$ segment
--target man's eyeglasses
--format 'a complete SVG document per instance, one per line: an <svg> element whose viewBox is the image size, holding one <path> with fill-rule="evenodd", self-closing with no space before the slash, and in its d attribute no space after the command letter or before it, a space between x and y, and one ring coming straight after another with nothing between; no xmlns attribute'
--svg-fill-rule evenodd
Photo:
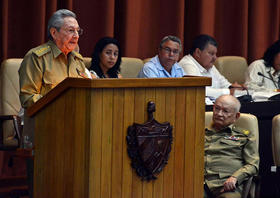
<svg viewBox="0 0 280 198"><path fill-rule="evenodd" d="M65 29L65 31L69 34L73 35L78 34L79 36L83 34L83 29L79 28L78 29L70 28L69 29Z"/></svg>
<svg viewBox="0 0 280 198"><path fill-rule="evenodd" d="M219 112L220 112L221 110L222 114L226 115L230 115L235 113L234 112L233 110L226 109L214 104L214 112L218 113Z"/></svg>
<svg viewBox="0 0 280 198"><path fill-rule="evenodd" d="M161 49L165 51L165 52L169 54L174 53L172 54L177 55L181 52L177 49L175 49L173 50L168 47L161 47Z"/></svg>

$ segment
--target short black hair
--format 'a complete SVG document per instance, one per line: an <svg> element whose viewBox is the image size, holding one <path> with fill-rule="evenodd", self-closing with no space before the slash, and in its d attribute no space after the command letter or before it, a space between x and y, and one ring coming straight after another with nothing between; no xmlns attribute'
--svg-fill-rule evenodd
<svg viewBox="0 0 280 198"><path fill-rule="evenodd" d="M216 46L214 47L218 47L218 43L217 42L214 38L210 36L205 34L202 34L198 36L193 40L192 46L190 50L190 53L192 56L195 51L197 47L198 48L201 50L204 50L207 45L210 44Z"/></svg>
<svg viewBox="0 0 280 198"><path fill-rule="evenodd" d="M101 78L104 78L104 75L102 70L100 66L100 58L99 56L102 52L105 47L109 44L115 44L118 48L119 52L118 53L118 58L116 63L113 67L108 70L108 74L110 78L118 78L118 74L120 71L121 57L122 55L119 42L114 38L110 37L103 37L96 43L92 56L91 65L89 69L95 71L97 75Z"/></svg>
<svg viewBox="0 0 280 198"><path fill-rule="evenodd" d="M273 67L274 59L277 54L280 53L280 40L277 41L270 46L265 52L263 57L264 63L266 67Z"/></svg>

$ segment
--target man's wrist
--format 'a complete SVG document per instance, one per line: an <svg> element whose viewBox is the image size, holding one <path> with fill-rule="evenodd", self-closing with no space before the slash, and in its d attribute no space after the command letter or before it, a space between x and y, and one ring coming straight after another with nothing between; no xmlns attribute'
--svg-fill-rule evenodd
<svg viewBox="0 0 280 198"><path fill-rule="evenodd" d="M230 176L236 180L235 186L236 185L237 187L238 183L238 180L236 176Z"/></svg>

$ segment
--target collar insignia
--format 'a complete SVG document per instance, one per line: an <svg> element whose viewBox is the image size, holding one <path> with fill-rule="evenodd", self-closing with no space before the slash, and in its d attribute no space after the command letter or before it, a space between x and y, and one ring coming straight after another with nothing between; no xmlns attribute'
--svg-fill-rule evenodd
<svg viewBox="0 0 280 198"><path fill-rule="evenodd" d="M245 135L249 135L250 131L249 133L249 130L243 130L243 132Z"/></svg>

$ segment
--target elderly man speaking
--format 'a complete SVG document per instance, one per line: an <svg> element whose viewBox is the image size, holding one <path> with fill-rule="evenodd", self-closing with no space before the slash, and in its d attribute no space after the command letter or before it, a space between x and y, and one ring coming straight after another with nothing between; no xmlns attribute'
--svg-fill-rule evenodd
<svg viewBox="0 0 280 198"><path fill-rule="evenodd" d="M68 77L91 77L90 74L87 76L86 74L88 71L85 66L81 55L73 50L77 48L79 37L82 33L82 29L80 28L75 15L71 10L62 9L55 12L49 20L48 25L47 32L49 40L48 42L30 50L25 56L19 70L20 92L20 100L23 108L28 108L46 94L58 84L66 78ZM34 124L32 119L25 115L24 118L24 123L23 136L28 136L31 142L33 142L33 128Z"/></svg>
<svg viewBox="0 0 280 198"><path fill-rule="evenodd" d="M22 107L27 108L29 107L37 101L63 80L68 77L77 77L86 76L90 78L92 76L86 74L88 70L85 67L82 56L78 53L74 51L78 45L79 36L82 34L82 30L79 26L74 13L69 10L62 9L55 12L49 20L47 32L49 40L48 42L30 50L25 56L19 70L20 92L20 99ZM34 130L34 120L25 115L24 118L24 123L23 136L28 137L28 141L33 142ZM33 178L33 159L27 159L27 165L30 183L32 183ZM32 197L33 188L32 190L32 184L28 187L30 191L29 196Z"/></svg>
<svg viewBox="0 0 280 198"><path fill-rule="evenodd" d="M213 110L213 120L210 126L205 129L205 149L204 160L205 164L204 177L204 197L231 198L240 198L242 190L242 183L251 176L255 175L258 170L259 158L256 139L248 130L237 128L234 124L240 116L239 109L240 111L240 103L233 95L221 95L216 101Z"/></svg>
<svg viewBox="0 0 280 198"><path fill-rule="evenodd" d="M74 13L66 9L62 9L55 12L50 19L48 23L48 35L49 41L46 43L30 50L25 56L19 70L20 86L20 98L22 106L25 108L29 107L63 80L68 77L80 77L79 72L85 73L86 69L81 55L73 50L77 47L79 38L82 33L82 30L79 26Z"/></svg>

